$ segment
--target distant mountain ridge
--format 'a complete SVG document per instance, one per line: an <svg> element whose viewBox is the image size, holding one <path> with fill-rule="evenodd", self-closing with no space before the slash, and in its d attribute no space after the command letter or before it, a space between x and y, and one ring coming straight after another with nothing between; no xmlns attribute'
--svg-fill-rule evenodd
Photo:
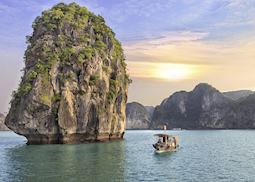
<svg viewBox="0 0 255 182"><path fill-rule="evenodd" d="M0 113L0 131L5 131L9 130L4 123L5 117L4 115Z"/></svg>
<svg viewBox="0 0 255 182"><path fill-rule="evenodd" d="M154 108L152 107L146 107L141 104L137 102L131 102L133 103L128 103L126 106L126 129L148 129L151 123L152 113Z"/></svg>
<svg viewBox="0 0 255 182"><path fill-rule="evenodd" d="M252 91L245 90L229 92L221 92L207 83L201 83L196 86L191 92L183 91L176 92L167 98L162 101L160 105L155 107L150 121L149 122L150 124L147 129L159 129L166 125L168 129L174 128L195 129L242 129L255 128L255 93ZM137 116L135 121L139 120Z"/></svg>
<svg viewBox="0 0 255 182"><path fill-rule="evenodd" d="M248 96L255 93L254 91L248 90L237 90L239 91L235 91L223 92L223 94L229 98L233 99L231 100L236 100L247 97Z"/></svg>

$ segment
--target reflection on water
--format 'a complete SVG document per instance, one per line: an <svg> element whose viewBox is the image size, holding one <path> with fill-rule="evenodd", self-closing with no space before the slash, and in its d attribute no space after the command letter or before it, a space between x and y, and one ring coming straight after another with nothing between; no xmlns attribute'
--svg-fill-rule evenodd
<svg viewBox="0 0 255 182"><path fill-rule="evenodd" d="M121 141L117 142L103 143L80 145L32 145L28 146L24 144L13 147L6 147L4 154L4 161L1 162L1 172L4 176L1 175L0 179L11 181L84 181L106 181L122 181L124 178L124 148L125 142Z"/></svg>
<svg viewBox="0 0 255 182"><path fill-rule="evenodd" d="M180 136L180 149L176 152L160 155L154 153L152 145L154 141L153 134L160 131L128 131L124 141L77 145L35 145L27 146L24 139L10 132L0 132L0 181L74 181L102 181L106 182L119 181L216 181L254 181L255 177L254 171L255 169L255 131L251 130L240 130L218 131L169 131Z"/></svg>

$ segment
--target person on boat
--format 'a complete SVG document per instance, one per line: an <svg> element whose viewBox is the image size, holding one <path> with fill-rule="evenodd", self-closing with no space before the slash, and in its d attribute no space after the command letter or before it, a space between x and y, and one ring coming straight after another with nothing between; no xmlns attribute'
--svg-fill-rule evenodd
<svg viewBox="0 0 255 182"><path fill-rule="evenodd" d="M162 143L161 138L159 138L157 143L160 143L158 144Z"/></svg>
<svg viewBox="0 0 255 182"><path fill-rule="evenodd" d="M176 149L177 145L177 142L175 137L172 139L174 140L173 143L174 148Z"/></svg>

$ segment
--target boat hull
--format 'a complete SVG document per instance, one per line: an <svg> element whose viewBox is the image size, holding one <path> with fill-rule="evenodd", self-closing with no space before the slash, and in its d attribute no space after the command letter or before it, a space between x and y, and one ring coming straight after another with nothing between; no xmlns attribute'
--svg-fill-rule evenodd
<svg viewBox="0 0 255 182"><path fill-rule="evenodd" d="M153 144L153 146L155 149L155 153L162 153L171 152L175 152L176 151L178 146L176 147L171 147L167 146L163 147L162 146L160 147L159 145L155 144Z"/></svg>
<svg viewBox="0 0 255 182"><path fill-rule="evenodd" d="M172 152L176 152L178 150L176 149L173 149L169 150L155 150L155 153L159 154Z"/></svg>

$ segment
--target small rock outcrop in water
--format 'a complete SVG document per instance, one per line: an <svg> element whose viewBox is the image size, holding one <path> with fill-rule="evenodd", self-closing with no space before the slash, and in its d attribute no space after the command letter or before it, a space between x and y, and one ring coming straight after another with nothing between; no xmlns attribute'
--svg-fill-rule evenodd
<svg viewBox="0 0 255 182"><path fill-rule="evenodd" d="M5 125L4 123L5 117L4 115L0 113L0 131L5 131L9 130Z"/></svg>
<svg viewBox="0 0 255 182"><path fill-rule="evenodd" d="M166 125L170 128L198 129L234 129L255 128L255 94L248 94L248 96L239 96L239 99L235 99L230 98L216 89L211 86L207 84L198 84L193 91L189 92L183 91L175 93L165 100L158 106L155 109L152 120L151 128L155 129L160 128L164 125ZM235 98L242 92L235 92Z"/></svg>
<svg viewBox="0 0 255 182"><path fill-rule="evenodd" d="M153 109L153 107L147 107L147 108L141 104L136 102L131 102L133 103L128 103L126 107L126 119L127 123L126 128L129 129L149 129L150 124L151 120L151 113Z"/></svg>
<svg viewBox="0 0 255 182"><path fill-rule="evenodd" d="M11 108L6 118L5 122L8 127L15 132L26 137L29 144L68 143L80 143L90 141L96 141L122 138L124 134L125 124L125 112L127 97L128 84L130 80L126 72L126 66L121 44L115 39L115 35L111 29L106 25L104 20L101 16L97 16L90 12L85 7L81 7L75 3L68 4L61 3L48 10L44 11L40 17L37 17L33 24L33 32L32 36L27 37L28 46L25 55L25 62L24 75L17 91L13 93L13 98L11 102Z"/></svg>

